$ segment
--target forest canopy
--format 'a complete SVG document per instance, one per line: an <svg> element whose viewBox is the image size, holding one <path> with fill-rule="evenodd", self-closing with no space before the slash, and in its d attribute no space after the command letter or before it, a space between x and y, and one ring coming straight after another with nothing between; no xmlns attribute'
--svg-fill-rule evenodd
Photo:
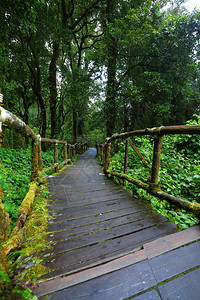
<svg viewBox="0 0 200 300"><path fill-rule="evenodd" d="M153 126L183 124L195 114L199 114L200 84L199 59L200 15L199 11L188 12L181 3L185 1L115 0L27 0L1 1L0 22L0 85L4 98L4 107L14 113L43 137L57 138L75 142L79 136L93 132L100 132L108 136L116 132L120 132ZM11 139L10 133L4 133L4 140Z"/></svg>

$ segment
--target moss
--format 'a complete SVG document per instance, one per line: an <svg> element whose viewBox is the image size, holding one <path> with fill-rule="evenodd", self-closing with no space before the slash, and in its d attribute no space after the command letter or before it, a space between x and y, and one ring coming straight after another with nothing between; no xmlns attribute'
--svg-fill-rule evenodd
<svg viewBox="0 0 200 300"><path fill-rule="evenodd" d="M30 213L31 209L31 207L33 203L36 193L37 188L38 186L37 182L32 182L30 185L30 187L28 192L21 205L19 209L19 215L24 214L25 216Z"/></svg>
<svg viewBox="0 0 200 300"><path fill-rule="evenodd" d="M0 266L4 273L4 279L1 285L1 289L12 294L21 289L24 291L28 291L27 284L32 287L40 276L50 271L42 264L43 258L41 253L46 250L49 245L46 239L47 219L49 216L47 208L47 201L46 197L47 193L47 188L41 185L38 189L34 202L32 204L32 210L26 221L26 227L21 228L16 235L14 232L6 243L2 244ZM23 297L19 299L24 299Z"/></svg>

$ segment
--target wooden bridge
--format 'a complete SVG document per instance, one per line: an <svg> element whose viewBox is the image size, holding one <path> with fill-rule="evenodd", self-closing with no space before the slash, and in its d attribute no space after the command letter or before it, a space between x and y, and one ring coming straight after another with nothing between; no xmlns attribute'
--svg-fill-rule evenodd
<svg viewBox="0 0 200 300"><path fill-rule="evenodd" d="M123 299L134 297L138 299L198 299L200 291L199 281L200 277L200 230L198 226L181 232L177 232L174 224L170 222L164 217L156 213L148 203L133 197L104 175L95 159L96 151L93 147L82 155L77 162L58 175L49 178L50 199L49 208L51 216L48 227L48 238L52 243L52 248L46 253L45 265L49 268L49 272L42 279L49 280L39 284L37 288L32 291L38 296L50 295L46 299Z"/></svg>
<svg viewBox="0 0 200 300"><path fill-rule="evenodd" d="M33 292L40 299L80 299L95 300L102 299L106 300L131 299L143 300L150 299L199 299L200 289L200 225L178 233L174 224L164 217L155 212L146 201L134 197L106 176L107 173L122 180L127 180L146 190L156 196L193 212L199 217L200 206L165 193L159 188L158 177L161 147L161 139L164 134L185 133L200 134L200 126L178 126L176 127L163 127L131 132L113 136L100 148L91 148L83 153L75 163L67 167L61 173L49 177L48 181L50 193L48 208L51 216L48 221L48 227L47 238L51 246L46 252L41 254L49 271L39 279L38 286L33 288ZM153 135L154 145L154 152L149 185L126 175L127 151L125 153L125 165L123 174L109 169L111 141L121 138L128 140L131 135ZM43 170L41 156L41 142L49 142L54 143L54 164L51 168L58 170L58 154L57 143L63 144L64 161L61 165L66 164L76 152L76 145L72 146L66 142L41 138L34 133L29 127L15 116L1 108L0 121L33 139L32 158L32 190L37 188L37 181ZM22 201L15 233L24 228L27 213L31 210ZM7 215L1 204L1 222L7 221ZM104 173L96 160L96 154L102 158ZM19 241L14 237L13 241ZM4 252L9 253L10 249Z"/></svg>

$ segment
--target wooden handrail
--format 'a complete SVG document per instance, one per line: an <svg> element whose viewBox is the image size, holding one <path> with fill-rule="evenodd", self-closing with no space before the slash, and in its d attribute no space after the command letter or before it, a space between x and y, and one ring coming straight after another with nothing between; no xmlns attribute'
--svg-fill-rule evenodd
<svg viewBox="0 0 200 300"><path fill-rule="evenodd" d="M26 215L30 209L31 201L26 200L35 197L35 191L37 187L38 183L41 173L54 169L56 172L63 166L71 161L73 157L87 149L88 143L86 142L73 145L70 144L65 141L61 141L56 139L41 138L40 135L35 134L31 128L15 115L7 110L0 106L0 123L2 122L7 127L15 130L23 135L32 139L32 148L31 155L32 159L31 174L31 185L27 195L23 201L21 205L19 210L19 214L16 227L13 233L15 233L22 227L23 227L26 219ZM54 144L54 165L44 169L42 161L42 150L41 142ZM6 220L7 216L0 198L0 215L4 221L4 224L7 224L7 227L9 227L9 222L6 223ZM64 149L64 160L60 164L58 163L59 157L63 151ZM63 145L58 153L58 143ZM6 236L7 229L4 229ZM26 210L22 209L26 206ZM34 186L34 191L32 190Z"/></svg>
<svg viewBox="0 0 200 300"><path fill-rule="evenodd" d="M126 180L149 192L151 194L159 198L193 213L200 219L200 204L193 203L177 197L168 194L161 190L160 185L158 179L159 177L160 161L162 140L164 135L185 134L200 134L200 125L188 125L184 126L164 126L152 128L148 128L143 130L137 130L123 133L119 134L115 134L111 137L106 139L105 145L96 144L98 156L102 163L105 174L108 174L114 177L120 178L120 180ZM149 166L141 155L138 150L134 149L133 144L130 140L130 136L149 136L149 135L153 137L154 148L153 155L150 180L149 184L137 180L127 175L126 174L127 165L128 157L128 151L126 145L124 164L124 173L117 172L116 170L110 170L109 168L110 162L111 142L115 141L119 139L125 140L129 142L138 156L147 167Z"/></svg>
<svg viewBox="0 0 200 300"><path fill-rule="evenodd" d="M147 136L145 135L156 136L170 135L179 134L200 134L200 125L181 125L177 126L164 126L151 128L147 128L142 130L138 130L127 132L126 132L119 134L115 134L111 137L107 138L107 139L105 143L106 144L113 142L114 140L121 139L123 140L128 138L132 136Z"/></svg>
<svg viewBox="0 0 200 300"><path fill-rule="evenodd" d="M54 163L53 167L46 168L45 170L55 168L56 173L63 164L68 162L80 152L85 151L88 144L87 142L82 143L81 145L76 143L74 146L70 144L65 141L61 141L56 139L52 139L40 137L40 135L35 134L33 130L24 122L15 115L2 107L0 107L0 121L9 128L13 129L25 136L32 138L32 159L31 178L31 182L38 178L41 172L44 171L42 163L41 144L42 142L46 143L50 143L54 144ZM65 147L64 160L59 166L58 163L59 155L61 154L61 150L58 154L57 144L61 144Z"/></svg>

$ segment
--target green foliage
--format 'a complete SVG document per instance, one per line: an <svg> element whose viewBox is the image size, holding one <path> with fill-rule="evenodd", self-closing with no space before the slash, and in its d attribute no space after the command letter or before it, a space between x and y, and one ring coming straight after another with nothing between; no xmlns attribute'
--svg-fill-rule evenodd
<svg viewBox="0 0 200 300"><path fill-rule="evenodd" d="M167 136L163 138L160 173L159 176L159 181L161 185L161 189L166 192L173 195L195 203L200 203L200 187L199 183L200 177L200 153L199 147L200 137L197 135L177 135L175 136ZM198 219L191 214L176 208L165 201L162 201L150 195L145 191L134 186L130 183L126 182L126 187L141 197L143 197L150 201L154 208L161 213L177 224L180 224L181 228L184 229L198 223ZM127 174L132 177L147 183L149 183L151 174L149 169L145 168L133 149L129 145L129 157ZM146 137L137 137L132 139L139 150L149 164L152 160L152 138ZM123 172L124 155L125 143L121 142L117 151L111 159L111 168L115 169L120 172ZM197 124L198 121L190 121L187 123Z"/></svg>
<svg viewBox="0 0 200 300"><path fill-rule="evenodd" d="M43 258L40 251L43 251L49 246L46 240L47 218L49 217L46 197L48 192L45 186L40 186L33 205L31 214L28 217L26 223L26 235L19 245L8 254L6 258L6 264L4 264L5 259L1 267L5 269L0 271L0 299L28 299L35 300L38 298L32 294L31 286L33 287L38 277L44 274L48 270L42 265ZM5 250L11 241L7 240L2 247Z"/></svg>
<svg viewBox="0 0 200 300"><path fill-rule="evenodd" d="M1 166L0 171L0 185L3 190L4 195L3 199L3 203L5 208L9 213L11 220L11 229L15 226L18 214L18 209L26 194L28 190L30 181L31 167L31 148L23 149L9 149L0 147ZM46 152L42 151L43 167L45 168L50 166L54 164L54 152L53 147L49 147L49 148ZM63 156L61 156L59 162L61 162Z"/></svg>
<svg viewBox="0 0 200 300"><path fill-rule="evenodd" d="M12 224L11 222L12 227L15 225L18 213L18 209L28 190L28 186L30 182L31 162L31 154L30 149L22 149L18 150L14 149L6 149L1 147L0 150L1 163L0 176L0 186L2 187L4 195L3 200L4 205L5 209L9 212L11 218Z"/></svg>
<svg viewBox="0 0 200 300"><path fill-rule="evenodd" d="M105 137L106 137L104 132L103 132L100 130L96 129L88 133L87 138L89 139L90 143L90 144L92 147L96 147L96 142L99 143L103 143L105 141Z"/></svg>

